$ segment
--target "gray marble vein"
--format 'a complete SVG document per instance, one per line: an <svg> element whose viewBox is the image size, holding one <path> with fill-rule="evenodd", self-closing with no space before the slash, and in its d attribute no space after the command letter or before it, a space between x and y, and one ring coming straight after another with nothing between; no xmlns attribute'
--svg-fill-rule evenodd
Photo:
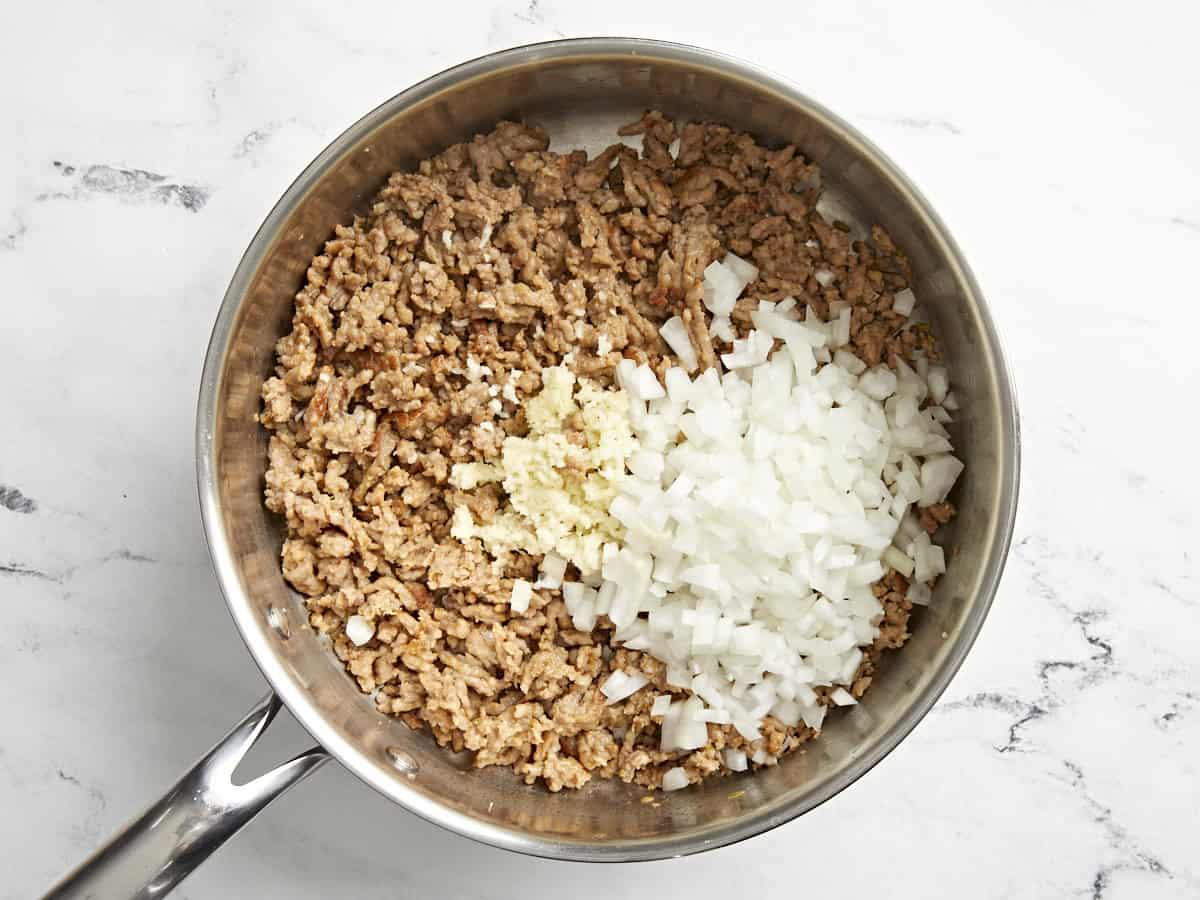
<svg viewBox="0 0 1200 900"><path fill-rule="evenodd" d="M250 130L235 146L232 155L236 159L240 159L250 155L259 147L268 141L279 128L281 123L271 123L264 126Z"/></svg>
<svg viewBox="0 0 1200 900"><path fill-rule="evenodd" d="M864 117L870 121L874 121L904 129L920 132L935 133L957 136L962 134L960 127L946 118L906 116L877 116L873 115Z"/></svg>
<svg viewBox="0 0 1200 900"><path fill-rule="evenodd" d="M78 199L94 195L107 195L128 203L151 203L178 206L190 212L199 212L209 200L211 189L200 185L173 182L167 176L142 169L117 167L104 164L72 165L55 159L52 164L65 180L65 185L39 194L35 199L41 202L58 199Z"/></svg>
<svg viewBox="0 0 1200 900"><path fill-rule="evenodd" d="M28 229L26 223L15 213L10 216L10 224L6 231L0 239L0 250L13 250L17 248Z"/></svg>
<svg viewBox="0 0 1200 900"><path fill-rule="evenodd" d="M17 563L0 564L0 577L19 578L31 578L58 583L63 579L59 576Z"/></svg>
<svg viewBox="0 0 1200 900"><path fill-rule="evenodd" d="M56 570L44 569L18 562L0 564L0 577L21 578L30 578L60 584L67 582L82 573L87 573L115 562L126 562L138 564L153 564L158 561L153 557L125 549L124 548Z"/></svg>
<svg viewBox="0 0 1200 900"><path fill-rule="evenodd" d="M25 495L16 487L0 484L0 506L11 512L22 514L31 514L37 510L37 504L34 499Z"/></svg>

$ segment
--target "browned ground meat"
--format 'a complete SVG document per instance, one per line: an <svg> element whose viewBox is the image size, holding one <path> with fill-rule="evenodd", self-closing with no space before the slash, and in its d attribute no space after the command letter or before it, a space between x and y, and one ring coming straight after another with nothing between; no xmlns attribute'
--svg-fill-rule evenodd
<svg viewBox="0 0 1200 900"><path fill-rule="evenodd" d="M611 646L605 618L592 634L574 630L558 591L539 590L525 614L512 614L508 602L514 578L530 578L541 559L518 553L502 573L476 541L463 545L448 534L453 508L468 503L475 521L487 521L504 501L500 486L456 491L447 481L454 462L495 461L505 435L525 433L523 406L502 389L512 375L517 401L540 390L540 370L565 362L606 386L621 355L648 362L660 372L673 362L656 329L671 314L687 322L705 367L725 348L711 337L701 301L703 268L729 250L754 261L760 276L746 297L799 299L825 317L833 303L852 305L852 350L868 363L936 354L928 331L892 311L893 293L908 284L909 264L889 237L877 228L868 239L855 241L841 222L826 222L817 212L820 173L791 146L773 150L718 124L687 123L681 131L656 111L622 130L643 135L642 153L617 143L590 161L583 152L549 152L547 136L536 127L502 122L492 133L450 148L411 171L394 173L368 213L334 232L297 296L292 331L277 343L277 372L264 384L261 423L271 431L266 505L287 519L282 555L284 577L307 597L311 625L331 637L334 651L378 708L415 728L428 728L440 744L474 751L476 766L509 765L529 782L541 779L550 790L579 787L594 776L657 787L666 768L682 764L693 780L723 770L719 750L726 746L762 749L775 757L809 741L815 732L769 719L753 748L730 726L709 725L710 743L700 751L660 752L660 727L648 715L654 693L683 693L665 684L664 666L651 657ZM875 587L886 610L879 634L851 690L860 696L869 686L880 651L906 641L909 606L904 578L893 572ZM643 671L653 685L610 707L598 690L614 668ZM345 621L354 613L375 623L375 636L364 647L354 645L345 634ZM926 511L927 529L946 521L954 510L946 504ZM750 300L742 301L732 316L737 331L749 327ZM824 288L814 276L822 268L834 276Z"/></svg>

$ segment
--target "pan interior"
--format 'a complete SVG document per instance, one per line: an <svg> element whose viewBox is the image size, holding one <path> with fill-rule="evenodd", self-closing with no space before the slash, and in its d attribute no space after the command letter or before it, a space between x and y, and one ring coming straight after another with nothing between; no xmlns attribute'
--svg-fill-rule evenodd
<svg viewBox="0 0 1200 900"><path fill-rule="evenodd" d="M578 860L655 858L706 849L757 833L811 808L850 783L895 745L936 699L973 641L994 591L1010 530L1016 478L1015 417L995 336L971 278L937 222L888 164L843 124L782 83L703 51L646 42L593 40L522 48L462 66L403 93L359 122L319 157L282 199L250 246L225 299L205 370L199 415L201 493L215 564L235 620L264 673L312 734L357 775L416 813L463 834L511 849ZM389 175L509 117L547 128L556 150L583 147L593 153L616 140L615 130L652 106L681 119L719 120L773 145L792 142L823 167L828 209L860 232L878 221L913 261L916 294L928 309L962 406L952 437L968 467L955 496L961 512L945 538L952 560L931 607L913 615L913 637L901 652L888 654L864 703L830 716L823 737L775 767L752 775L713 779L650 806L639 801L645 792L619 782L594 782L577 792L549 793L500 768L473 770L469 758L439 749L431 738L377 712L306 623L303 604L279 574L280 524L261 504L267 435L255 422L261 384L273 365L274 341L288 330L294 297L309 261L337 225L363 209ZM288 611L290 638L271 627L272 609Z"/></svg>

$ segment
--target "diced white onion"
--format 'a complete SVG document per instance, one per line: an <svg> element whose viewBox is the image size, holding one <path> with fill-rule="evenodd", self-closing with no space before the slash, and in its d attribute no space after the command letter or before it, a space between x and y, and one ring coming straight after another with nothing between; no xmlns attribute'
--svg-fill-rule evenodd
<svg viewBox="0 0 1200 900"><path fill-rule="evenodd" d="M584 599L585 585L580 582L567 582L562 585L562 592L565 606L566 606L568 613L572 613L579 603Z"/></svg>
<svg viewBox="0 0 1200 900"><path fill-rule="evenodd" d="M758 271L753 265L731 254L727 254L721 261L714 261L704 270L703 297L704 304L714 316L728 316L744 288L757 277Z"/></svg>
<svg viewBox="0 0 1200 900"><path fill-rule="evenodd" d="M731 320L728 315L715 315L709 325L710 334L722 341L731 342L735 339L736 335L732 328Z"/></svg>
<svg viewBox="0 0 1200 900"><path fill-rule="evenodd" d="M725 766L733 772L742 772L747 770L748 766L748 761L746 753L742 750L728 747L723 750L722 756Z"/></svg>
<svg viewBox="0 0 1200 900"><path fill-rule="evenodd" d="M729 269L742 281L744 285L748 285L757 279L759 271L756 266L732 253L727 253L720 262Z"/></svg>
<svg viewBox="0 0 1200 900"><path fill-rule="evenodd" d="M842 347L849 343L850 338L851 320L851 310L848 306L840 311L837 318L834 323L832 345L835 347Z"/></svg>
<svg viewBox="0 0 1200 900"><path fill-rule="evenodd" d="M627 464L631 472L643 480L656 482L661 478L664 467L663 454L644 449L635 450L630 457Z"/></svg>
<svg viewBox="0 0 1200 900"><path fill-rule="evenodd" d="M907 578L913 573L913 562L897 548L893 546L889 546L883 553L882 561L899 573Z"/></svg>
<svg viewBox="0 0 1200 900"><path fill-rule="evenodd" d="M528 610L532 596L532 585L528 582L522 579L518 579L514 581L510 598L510 606L513 611L517 613L523 613Z"/></svg>
<svg viewBox="0 0 1200 900"><path fill-rule="evenodd" d="M744 286L744 282L730 269L719 262L715 261L704 270L703 291L703 303L714 316L729 316Z"/></svg>
<svg viewBox="0 0 1200 900"><path fill-rule="evenodd" d="M662 779L662 787L664 791L676 791L687 787L690 782L689 778L685 770L681 767L673 767L665 772Z"/></svg>
<svg viewBox="0 0 1200 900"><path fill-rule="evenodd" d="M883 366L877 366L860 376L858 384L859 389L873 399L881 401L892 395L896 390L898 381L896 375L890 370Z"/></svg>
<svg viewBox="0 0 1200 900"><path fill-rule="evenodd" d="M943 366L930 366L926 378L929 389L929 397L935 405L940 405L946 398L949 387L948 373Z"/></svg>
<svg viewBox="0 0 1200 900"><path fill-rule="evenodd" d="M610 705L625 699L643 687L649 682L646 676L639 672L629 674L621 670L614 670L601 686L601 690Z"/></svg>
<svg viewBox="0 0 1200 900"><path fill-rule="evenodd" d="M695 371L699 364L696 350L693 345L685 324L680 317L676 316L667 320L660 329L660 334L675 355L688 373Z"/></svg>
<svg viewBox="0 0 1200 900"><path fill-rule="evenodd" d="M662 723L660 748L667 753L700 749L709 741L709 725L730 724L746 741L760 741L764 717L820 730L826 713L814 689L831 685L834 705L849 705L854 699L847 689L861 666L863 651L878 635L882 607L870 588L891 568L909 579L912 602L923 600L930 581L945 571L945 556L919 525L914 508L943 500L961 471L942 423L925 403L941 390L935 366L868 367L842 346L849 340L850 306L838 304L831 323L820 321L810 307L800 321L795 303L759 303L751 313L754 328L722 355L722 364L691 379L683 367L668 368L661 382L649 368L621 359L616 380L631 398L631 423L640 447L625 458L631 476L617 481L608 512L624 529L622 541L603 545L598 593L593 587L562 585L564 603L575 627L584 630L605 614L617 628L614 641L663 661L667 685L691 692L685 699L657 696L650 713ZM752 273L724 260L706 270L706 298L719 310L730 310ZM608 701L617 703L645 685L645 676L614 672L601 688ZM726 759L727 769L747 764L744 753ZM544 562L542 581L556 582ZM727 313L715 312L713 332ZM687 351L675 350L684 367ZM763 765L775 761L760 750Z"/></svg>
<svg viewBox="0 0 1200 900"><path fill-rule="evenodd" d="M964 464L952 455L940 455L925 459L920 470L921 494L918 505L925 507L944 501L964 468Z"/></svg>
<svg viewBox="0 0 1200 900"><path fill-rule="evenodd" d="M638 400L647 401L657 399L665 396L665 391L654 372L645 363L635 368L628 380L625 389L631 396Z"/></svg>
<svg viewBox="0 0 1200 900"><path fill-rule="evenodd" d="M893 305L893 310L901 315L908 316L912 313L916 303L916 299L913 292L910 288L906 288L894 294Z"/></svg>
<svg viewBox="0 0 1200 900"><path fill-rule="evenodd" d="M345 629L347 637L357 646L363 646L371 640L375 633L375 626L363 616L355 614L347 618Z"/></svg>
<svg viewBox="0 0 1200 900"><path fill-rule="evenodd" d="M922 606L926 606L930 605L932 598L932 592L927 584L914 580L909 583L907 593L907 597L912 604Z"/></svg>
<svg viewBox="0 0 1200 900"><path fill-rule="evenodd" d="M834 355L832 361L837 365L853 375L859 375L867 369L866 363L852 353L846 350L838 349Z"/></svg>

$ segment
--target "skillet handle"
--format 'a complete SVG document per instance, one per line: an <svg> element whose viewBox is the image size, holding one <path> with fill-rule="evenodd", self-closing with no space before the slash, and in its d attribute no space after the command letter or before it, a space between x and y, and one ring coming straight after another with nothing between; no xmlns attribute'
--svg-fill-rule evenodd
<svg viewBox="0 0 1200 900"><path fill-rule="evenodd" d="M326 762L330 755L316 746L245 784L232 783L233 771L279 711L282 702L270 692L242 720L177 782L169 791L45 894L46 900L94 898L101 900L148 900L165 896L186 876L268 804Z"/></svg>

